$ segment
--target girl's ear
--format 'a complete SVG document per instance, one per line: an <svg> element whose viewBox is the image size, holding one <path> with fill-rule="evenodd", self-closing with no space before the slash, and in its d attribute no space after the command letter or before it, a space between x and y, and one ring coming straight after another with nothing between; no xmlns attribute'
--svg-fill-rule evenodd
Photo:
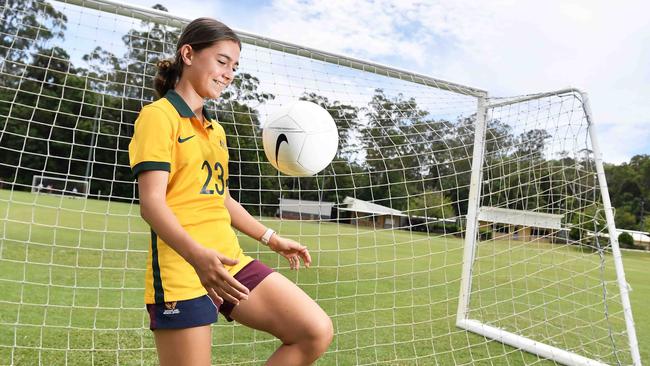
<svg viewBox="0 0 650 366"><path fill-rule="evenodd" d="M184 44L179 50L181 58L184 64L190 67L192 63L193 51L192 47L188 44Z"/></svg>

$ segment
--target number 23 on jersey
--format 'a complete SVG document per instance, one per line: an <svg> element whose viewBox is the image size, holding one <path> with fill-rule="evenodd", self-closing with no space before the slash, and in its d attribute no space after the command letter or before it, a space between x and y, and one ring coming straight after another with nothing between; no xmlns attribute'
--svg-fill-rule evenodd
<svg viewBox="0 0 650 366"><path fill-rule="evenodd" d="M212 164L206 160L202 164L201 170L207 170L207 176L205 181L199 194L206 194L211 195L215 193L215 190L218 195L223 195L228 184L228 179L224 179L225 171L223 165L219 162ZM215 175L216 181L211 186L213 174Z"/></svg>

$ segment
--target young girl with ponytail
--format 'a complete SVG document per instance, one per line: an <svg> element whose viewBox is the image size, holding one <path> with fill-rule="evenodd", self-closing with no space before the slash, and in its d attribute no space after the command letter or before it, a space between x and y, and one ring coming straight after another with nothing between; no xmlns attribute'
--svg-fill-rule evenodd
<svg viewBox="0 0 650 366"><path fill-rule="evenodd" d="M211 324L217 321L217 311L230 321L235 320L246 326L270 333L283 342L267 361L267 365L310 365L325 352L332 340L333 332L332 322L322 309L296 285L267 266L243 253L233 228L265 244L288 260L291 269L299 269L301 259L307 268L312 261L307 248L292 240L282 237L256 220L228 193L228 154L224 130L203 104L205 98L216 99L232 81L239 63L241 42L235 33L224 24L209 18L200 18L191 22L181 34L173 60L160 61L154 84L159 99L143 108L135 123L135 131L129 147L130 165L138 183L141 215L152 229L145 281L145 300L161 365L211 365Z"/></svg>

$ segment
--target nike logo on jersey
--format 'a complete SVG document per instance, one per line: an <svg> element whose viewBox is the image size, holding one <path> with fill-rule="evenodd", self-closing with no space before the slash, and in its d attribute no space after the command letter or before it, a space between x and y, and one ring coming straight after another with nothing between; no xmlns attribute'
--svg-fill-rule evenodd
<svg viewBox="0 0 650 366"><path fill-rule="evenodd" d="M278 165L278 154L280 146L282 142L286 142L288 145L288 140L285 134L281 133L278 137L276 141L275 153L276 159L276 165Z"/></svg>
<svg viewBox="0 0 650 366"><path fill-rule="evenodd" d="M193 135L185 138L181 138L179 135L178 140L179 143L183 143L189 140L195 136L196 135Z"/></svg>

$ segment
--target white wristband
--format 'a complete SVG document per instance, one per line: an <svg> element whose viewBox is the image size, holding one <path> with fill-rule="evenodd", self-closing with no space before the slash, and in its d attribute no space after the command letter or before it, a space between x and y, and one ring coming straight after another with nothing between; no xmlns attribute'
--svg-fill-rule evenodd
<svg viewBox="0 0 650 366"><path fill-rule="evenodd" d="M269 241L275 232L273 229L269 228L268 227L260 240L263 244L268 246Z"/></svg>

